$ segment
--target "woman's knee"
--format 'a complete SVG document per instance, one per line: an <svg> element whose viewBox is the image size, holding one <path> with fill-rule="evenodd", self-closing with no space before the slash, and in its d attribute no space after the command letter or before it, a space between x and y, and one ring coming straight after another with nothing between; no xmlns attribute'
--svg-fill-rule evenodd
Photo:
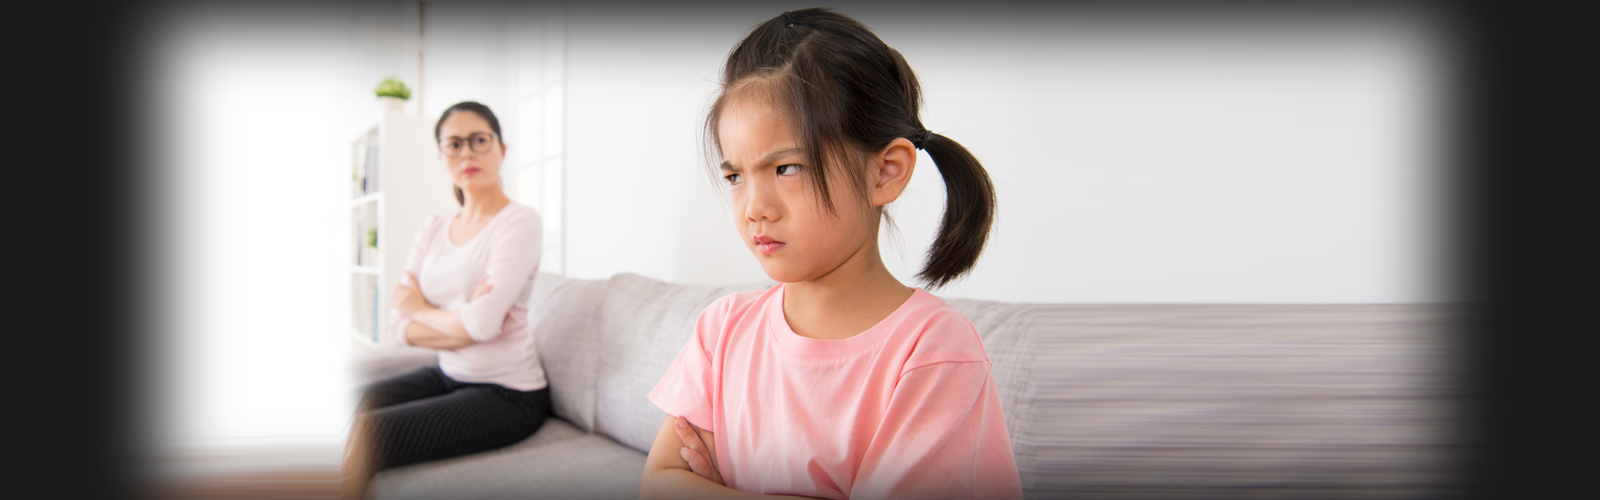
<svg viewBox="0 0 1600 500"><path fill-rule="evenodd" d="M369 411L411 401L442 395L449 392L439 378L438 368L427 367L372 383L364 389L357 407L359 411Z"/></svg>

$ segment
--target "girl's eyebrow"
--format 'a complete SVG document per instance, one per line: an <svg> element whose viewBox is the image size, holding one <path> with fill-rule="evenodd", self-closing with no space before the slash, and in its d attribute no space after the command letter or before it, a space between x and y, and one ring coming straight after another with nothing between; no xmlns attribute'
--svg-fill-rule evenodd
<svg viewBox="0 0 1600 500"><path fill-rule="evenodd" d="M757 164L766 164L774 162L776 159L794 154L799 154L803 150L799 148L786 148L768 154L759 160ZM721 170L733 172L737 172L740 170L727 161L721 162Z"/></svg>

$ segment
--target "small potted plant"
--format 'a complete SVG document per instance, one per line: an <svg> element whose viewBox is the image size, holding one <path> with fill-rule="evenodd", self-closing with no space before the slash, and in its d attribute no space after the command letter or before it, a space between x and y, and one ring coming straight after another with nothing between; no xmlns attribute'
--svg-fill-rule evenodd
<svg viewBox="0 0 1600 500"><path fill-rule="evenodd" d="M401 111L404 101L409 99L411 92L409 88L397 78L391 76L383 79L374 90L374 91L384 109L398 112Z"/></svg>

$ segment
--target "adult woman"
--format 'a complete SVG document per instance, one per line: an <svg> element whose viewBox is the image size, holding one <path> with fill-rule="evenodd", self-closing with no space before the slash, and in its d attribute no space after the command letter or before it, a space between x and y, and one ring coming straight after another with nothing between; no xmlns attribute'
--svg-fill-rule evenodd
<svg viewBox="0 0 1600 500"><path fill-rule="evenodd" d="M525 315L539 259L541 224L537 211L511 201L502 190L498 173L506 151L497 118L485 105L464 101L445 110L436 126L436 136L461 209L452 215L433 217L421 228L410 249L402 281L392 293L390 320L386 332L395 343L438 349L439 364L372 384L362 397L346 454L344 487L347 498L360 498L371 475L386 468L499 448L525 439L542 425L550 407L549 392Z"/></svg>

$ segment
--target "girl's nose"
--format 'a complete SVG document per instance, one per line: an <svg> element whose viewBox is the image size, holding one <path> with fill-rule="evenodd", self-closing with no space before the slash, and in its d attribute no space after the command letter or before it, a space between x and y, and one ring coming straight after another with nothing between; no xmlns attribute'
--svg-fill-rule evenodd
<svg viewBox="0 0 1600 500"><path fill-rule="evenodd" d="M745 204L745 218L751 222L758 222L763 220L773 222L778 221L782 216L782 210L775 191L769 183L751 182L749 196Z"/></svg>

